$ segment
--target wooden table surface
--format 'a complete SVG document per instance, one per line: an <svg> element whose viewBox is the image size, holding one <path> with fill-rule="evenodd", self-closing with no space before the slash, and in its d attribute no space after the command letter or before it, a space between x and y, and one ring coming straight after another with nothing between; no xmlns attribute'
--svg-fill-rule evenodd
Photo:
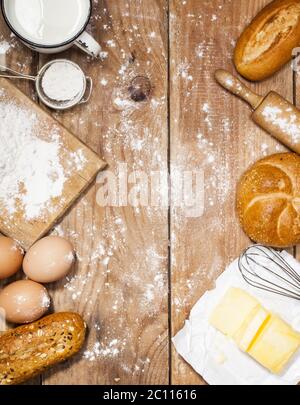
<svg viewBox="0 0 300 405"><path fill-rule="evenodd" d="M239 226L235 212L235 188L240 175L253 162L266 155L285 149L249 120L250 111L247 106L218 87L213 78L214 69L222 67L233 71L232 54L237 37L245 26L269 0L94 0L93 15L89 29L103 46L103 61L93 61L74 48L60 55L76 61L94 81L94 91L89 105L53 115L104 159L112 174L128 174L129 191L140 172L141 189L145 190L143 175L158 171L171 174L171 190L176 187L179 172L196 171L204 176L204 196L203 213L195 217L187 215L186 209L178 204L171 193L170 204L134 206L121 201L121 206L100 207L103 174L52 232L69 238L74 244L78 255L77 264L68 279L50 286L55 311L69 310L77 311L83 315L89 327L89 335L83 351L77 357L34 380L32 384L203 384L203 380L175 353L170 339L183 325L193 305L207 289L212 287L216 278L249 242ZM6 60L11 67L33 75L50 57L33 53L12 37L1 19L1 45L10 44ZM251 87L263 94L273 89L297 104L299 95L297 79L289 65L273 77ZM132 100L132 85L137 77L146 85L150 80L151 94L145 101ZM19 82L18 86L31 97L36 97L31 83ZM162 198L168 196L167 178L162 177ZM153 184L151 191L158 191L159 184Z"/></svg>

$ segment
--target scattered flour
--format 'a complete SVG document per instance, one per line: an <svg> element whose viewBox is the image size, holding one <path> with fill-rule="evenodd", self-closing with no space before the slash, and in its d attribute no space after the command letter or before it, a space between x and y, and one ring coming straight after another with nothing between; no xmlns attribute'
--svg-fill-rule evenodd
<svg viewBox="0 0 300 405"><path fill-rule="evenodd" d="M9 51L11 46L10 45L7 41L4 40L0 42L0 55L4 55L5 54Z"/></svg>
<svg viewBox="0 0 300 405"><path fill-rule="evenodd" d="M193 77L190 73L191 65L186 59L184 62L179 63L177 67L177 71L175 75L173 80L175 81L177 78L181 78L188 81L193 81Z"/></svg>
<svg viewBox="0 0 300 405"><path fill-rule="evenodd" d="M198 44L195 49L196 56L200 59L204 58L206 49L206 47L204 43L200 43L202 44Z"/></svg>
<svg viewBox="0 0 300 405"><path fill-rule="evenodd" d="M149 316L155 318L160 315L168 292L166 274L167 258L159 243L149 241L146 253L144 247L139 251L138 237L134 247L127 244L129 239L126 221L122 221L120 215L124 218L124 212L112 213L110 209L101 211L106 218L101 225L97 224L98 213L92 211L88 199L82 199L77 208L73 218L88 217L84 229L84 243L82 230L72 229L68 220L66 233L59 225L55 232L70 239L77 247L79 269L75 275L70 275L64 287L65 294L70 297L71 305L83 305L89 321L90 333L90 343L84 353L84 358L88 361L106 360L131 376L138 371L142 372L150 360L144 359L140 352L134 354L136 337L134 326ZM119 149L123 150L125 156L131 156L131 169L145 168L145 161L150 163L146 170L163 166L165 159L160 149L161 139L160 135L162 122L147 128L141 127L140 114L144 107L140 104L132 102L127 95L127 86L136 75L137 60L134 64L128 61L128 52L118 48L120 40L117 27L112 37L106 43L109 54L120 52L123 58L115 73L115 79L109 76L109 84L113 87L126 88L125 95L121 90L112 96L114 110L118 110L120 119L110 123L101 132L103 149L110 160L111 166L120 159ZM226 112L220 119L220 125L216 125L212 97L207 96L196 109L203 121L196 130L188 135L194 140L193 151L179 150L178 155L184 156L184 162L179 162L180 170L199 168L205 171L206 178L207 210L216 210L210 206L226 204L232 185L231 172L223 149L228 146L233 126L226 117ZM205 39L195 48L194 59L186 60L174 67L174 84L179 78L187 89L183 111L189 110L195 94L199 94L204 81L207 81L208 69L199 68L199 64L215 65L223 55L211 52L215 46L214 40ZM183 276L177 282L172 303L179 315L190 306L200 285L208 278L212 281L224 265L219 259L213 264L208 259L199 269L193 261L190 268L181 268ZM147 233L157 235L160 230L153 227L159 219L159 212L151 208L146 210L138 208L133 212L138 220L140 214L147 228ZM162 94L152 97L150 107L154 116L158 117L164 113L167 101ZM182 243L181 236L182 217L173 215L175 231L172 235L172 249L178 249ZM220 218L211 217L209 233L223 234L226 229ZM221 128L222 124L224 129L224 145L214 143L214 131ZM196 27L208 20L217 21L212 15L197 16L194 12L191 18L198 19ZM149 59L147 66L152 67L152 54L158 47L148 48ZM132 50L138 33L128 36L128 42ZM98 302L104 302L108 293L109 308L97 307ZM223 34L232 37L232 27L227 24ZM104 31L113 31L104 18L103 25ZM154 33L149 36L158 43L159 36ZM100 81L99 86L106 86L108 82L104 79ZM126 268L121 266L124 254L126 258ZM173 255L173 264L181 259ZM101 20L103 16L94 16L95 21ZM94 124L102 128L100 120ZM125 360L129 354L133 362ZM97 294L91 294L90 285ZM124 322L130 325L130 329L124 327ZM145 344L142 339L139 349ZM188 1L181 1L184 6ZM152 70L148 69L150 78ZM102 13L109 15L108 10ZM217 19L222 21L218 13Z"/></svg>
<svg viewBox="0 0 300 405"><path fill-rule="evenodd" d="M263 109L262 114L268 122L282 130L285 134L290 135L291 139L294 144L298 144L300 140L300 132L299 119L297 115L293 112L292 108L286 109L274 106L267 106Z"/></svg>
<svg viewBox="0 0 300 405"><path fill-rule="evenodd" d="M90 361L94 361L98 358L104 357L109 358L117 356L120 352L120 350L118 346L119 342L118 339L113 339L106 345L101 342L96 342L93 347L89 350L87 350L83 353L83 357L88 360Z"/></svg>
<svg viewBox="0 0 300 405"><path fill-rule="evenodd" d="M102 86L107 86L108 82L108 80L107 80L103 78L103 80L102 78L100 82Z"/></svg>

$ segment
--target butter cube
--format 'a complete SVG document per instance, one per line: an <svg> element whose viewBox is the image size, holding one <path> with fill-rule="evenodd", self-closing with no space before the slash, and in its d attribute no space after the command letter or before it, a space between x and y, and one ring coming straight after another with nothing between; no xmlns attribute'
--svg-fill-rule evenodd
<svg viewBox="0 0 300 405"><path fill-rule="evenodd" d="M263 327L270 317L272 315L262 307L257 307L249 316L249 317L245 319L244 323L239 330L233 337L234 341L236 342L240 349L246 352L249 348L256 336Z"/></svg>
<svg viewBox="0 0 300 405"><path fill-rule="evenodd" d="M232 338L239 335L241 328L245 328L245 323L247 324L253 317L261 307L260 303L246 292L238 288L233 288L233 287L228 290L223 298L214 310L210 318L210 324L224 334Z"/></svg>
<svg viewBox="0 0 300 405"><path fill-rule="evenodd" d="M288 324L278 317L265 310L257 300L246 292L237 288L230 288L212 313L210 320L211 325L227 336L233 339L240 349L248 354L259 363L273 373L280 373L300 346L300 334L293 330Z"/></svg>
<svg viewBox="0 0 300 405"><path fill-rule="evenodd" d="M253 342L248 350L248 354L250 355L258 362L273 373L279 374L295 353L299 349L300 343L300 334L293 330L288 324L278 317L274 315L272 315L269 320Z"/></svg>

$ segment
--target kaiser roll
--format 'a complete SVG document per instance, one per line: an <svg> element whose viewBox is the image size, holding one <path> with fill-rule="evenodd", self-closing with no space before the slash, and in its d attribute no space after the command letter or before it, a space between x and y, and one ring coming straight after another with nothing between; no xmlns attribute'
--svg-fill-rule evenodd
<svg viewBox="0 0 300 405"><path fill-rule="evenodd" d="M300 156L292 153L283 153L269 156L255 163L242 177L239 183L237 193L237 211L242 226L246 234L254 241L266 245L277 247L288 247L300 243Z"/></svg>

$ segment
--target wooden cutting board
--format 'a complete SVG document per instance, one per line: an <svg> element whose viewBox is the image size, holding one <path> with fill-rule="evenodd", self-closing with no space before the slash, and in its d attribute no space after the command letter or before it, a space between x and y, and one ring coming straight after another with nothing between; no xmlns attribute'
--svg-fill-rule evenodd
<svg viewBox="0 0 300 405"><path fill-rule="evenodd" d="M4 103L12 103L23 109L28 110L28 114L35 114L36 127L38 130L33 134L44 141L51 142L54 132L60 146L59 153L59 161L64 170L66 179L63 186L62 194L58 197L50 199L47 206L39 216L29 220L26 217L23 207L18 204L18 198L16 195L16 207L13 213L8 211L0 196L0 232L18 241L24 249L28 249L32 244L48 232L70 207L95 178L98 172L106 165L97 155L65 128L25 95L6 79L0 78L0 109L4 107ZM78 156L81 156L81 163L78 165ZM0 164L1 162L1 150L0 152ZM21 189L21 192L27 193Z"/></svg>

